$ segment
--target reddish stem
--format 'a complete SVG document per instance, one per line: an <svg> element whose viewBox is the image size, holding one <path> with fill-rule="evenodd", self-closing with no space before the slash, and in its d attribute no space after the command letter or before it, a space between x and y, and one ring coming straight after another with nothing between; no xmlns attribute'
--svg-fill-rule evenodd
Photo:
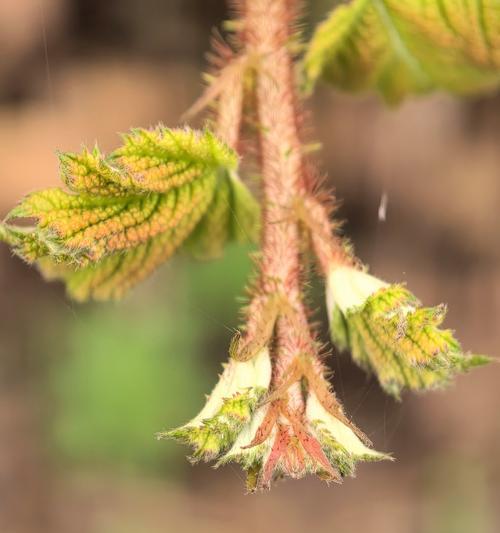
<svg viewBox="0 0 500 533"><path fill-rule="evenodd" d="M295 324L283 316L276 322L277 344L276 350L275 381L279 382L302 346L301 336L309 336L300 286L299 230L295 210L296 199L305 194L301 145L297 127L297 115L293 63L288 47L291 37L294 15L290 0L248 0L244 7L245 41L248 52L259 58L259 70L256 85L257 112L260 130L260 148L264 198L263 233L260 289L265 294L280 294L284 296L291 310L299 317L304 317L300 325L306 331L298 331ZM300 409L303 404L299 382L289 389L295 408Z"/></svg>

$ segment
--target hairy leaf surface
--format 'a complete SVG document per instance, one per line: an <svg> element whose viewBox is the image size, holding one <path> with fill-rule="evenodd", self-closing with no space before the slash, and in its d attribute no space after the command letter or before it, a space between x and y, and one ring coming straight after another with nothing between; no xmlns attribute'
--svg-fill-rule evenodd
<svg viewBox="0 0 500 533"><path fill-rule="evenodd" d="M445 316L446 308L442 306L424 308L411 292L399 285L392 285L381 289L367 298L363 305L343 312L337 305L333 309L330 325L332 338L339 349L350 349L354 360L360 367L373 372L386 392L399 398L402 389L423 390L438 388L448 384L454 375L488 363L490 359L484 356L466 354L450 330L440 328Z"/></svg>
<svg viewBox="0 0 500 533"><path fill-rule="evenodd" d="M354 0L348 4L337 7L317 29L309 45L304 62L306 83L309 89L320 76L340 89L352 91L375 89L390 103L396 103L411 93L425 93L433 89L440 89L461 95L491 88L500 83L500 1L495 0Z"/></svg>
<svg viewBox="0 0 500 533"><path fill-rule="evenodd" d="M210 216L218 199L227 197L223 207L227 210L225 234L217 239L219 249L228 239L236 237L231 229L235 221L233 211L237 203L234 189L245 190L246 206L254 215L248 224L255 224L258 218L258 205L234 173L237 166L237 155L208 131L198 132L187 129L171 130L160 126L153 130L135 130L124 136L124 145L105 157L97 148L79 154L60 154L62 179L69 190L54 188L30 194L8 215L7 223L0 227L0 238L11 245L16 253L30 263L36 263L47 278L65 280L69 294L78 300L119 298L132 286L146 277L180 247L192 233L212 235L209 230ZM12 222L20 219L35 220L35 225L24 227ZM247 227L247 233L255 233L255 228Z"/></svg>

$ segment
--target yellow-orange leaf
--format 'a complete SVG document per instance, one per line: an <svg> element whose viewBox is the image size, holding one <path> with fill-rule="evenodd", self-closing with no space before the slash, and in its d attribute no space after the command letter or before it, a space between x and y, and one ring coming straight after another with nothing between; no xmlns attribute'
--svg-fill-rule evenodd
<svg viewBox="0 0 500 533"><path fill-rule="evenodd" d="M219 248L232 234L233 211L247 209L254 215L246 220L246 233L256 234L250 224L258 224L258 208L253 198L236 176L237 155L209 131L199 132L187 129L170 130L161 126L152 130L135 130L124 136L124 145L105 157L97 148L90 151L85 149L79 154L60 154L62 178L69 190L55 188L29 194L9 215L6 224L0 226L0 239L9 243L16 253L31 263L35 262L47 278L64 280L71 295L79 300L117 298L133 285L144 278L178 249L196 228L196 233L211 235ZM213 213L221 209L214 204L221 204L227 218L224 239L213 233ZM35 220L35 226L19 226L18 219ZM233 199L245 198L245 208Z"/></svg>

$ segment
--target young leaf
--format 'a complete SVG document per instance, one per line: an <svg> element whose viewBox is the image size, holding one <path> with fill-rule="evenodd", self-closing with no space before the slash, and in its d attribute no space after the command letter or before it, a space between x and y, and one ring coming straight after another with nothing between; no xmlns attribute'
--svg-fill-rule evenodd
<svg viewBox="0 0 500 533"><path fill-rule="evenodd" d="M179 428L157 434L159 438L171 438L192 446L195 450L191 459L195 462L201 460L209 461L217 457L233 444L244 425L250 421L259 401L267 391L271 380L271 361L268 348L264 348L250 361L242 362L232 359L226 364L218 382L208 398L207 402L198 415L188 423Z"/></svg>
<svg viewBox="0 0 500 533"><path fill-rule="evenodd" d="M186 227L178 227L173 231L166 232L138 246L123 253L116 253L108 256L96 263L91 263L84 267L76 268L71 264L60 262L56 262L50 257L43 257L37 262L37 266L47 280L61 280L65 282L68 294L77 301L85 301L90 299L101 300L118 299L124 296L128 290L147 277L176 251L192 228L194 222L188 221Z"/></svg>
<svg viewBox="0 0 500 533"><path fill-rule="evenodd" d="M500 82L500 5L497 0L464 1L448 0L354 0L348 4L338 7L331 12L326 21L319 25L309 45L304 62L306 86L310 89L320 76L340 89L354 91L375 89L390 103L396 103L411 93L424 93L436 88L459 94L467 94L492 88Z"/></svg>
<svg viewBox="0 0 500 533"><path fill-rule="evenodd" d="M16 253L30 263L35 262L47 278L64 280L71 295L79 300L117 298L133 285L147 276L181 246L204 216L221 186L225 186L227 173L236 171L237 155L208 131L170 130L161 126L153 130L135 130L124 136L124 145L106 157L96 148L91 151L85 150L80 154L60 154L62 178L69 190L49 189L28 195L7 217L9 224L2 227L0 237L11 245ZM33 227L12 226L12 221L19 218L36 220Z"/></svg>
<svg viewBox="0 0 500 533"><path fill-rule="evenodd" d="M252 194L234 173L226 173L221 179L210 205L206 213L186 243L187 250L198 259L212 259L220 256L227 241L231 240L242 243L254 242L258 240L260 217L260 206Z"/></svg>
<svg viewBox="0 0 500 533"><path fill-rule="evenodd" d="M201 412L193 419L179 428L159 433L158 438L173 439L193 447L192 462L217 460L216 466L234 462L239 463L247 473L247 486L250 491L268 488L272 480L286 476L300 478L307 474L316 474L324 480L340 482L342 476L354 475L356 462L390 459L387 455L377 452L362 442L352 429L326 409L312 391L308 396L305 413L294 412L283 401L273 404L265 400L270 391L272 375L272 362L269 349L266 345L253 358L245 362L230 359Z"/></svg>
<svg viewBox="0 0 500 533"><path fill-rule="evenodd" d="M383 389L398 398L403 389L422 390L438 388L448 384L454 375L485 364L491 361L488 357L463 353L460 344L455 338L452 331L440 329L446 310L444 306L424 308L411 292L400 285L390 285L356 268L339 267L333 268L328 278L327 297L331 336L338 349L349 349L355 362L364 369L375 373Z"/></svg>

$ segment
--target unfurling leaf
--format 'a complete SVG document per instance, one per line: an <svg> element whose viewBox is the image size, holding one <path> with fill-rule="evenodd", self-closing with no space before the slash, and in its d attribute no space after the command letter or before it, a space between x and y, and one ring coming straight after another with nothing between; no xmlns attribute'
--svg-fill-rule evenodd
<svg viewBox="0 0 500 533"><path fill-rule="evenodd" d="M490 362L488 357L463 353L460 344L454 337L452 331L439 328L445 317L445 307L424 308L411 292L400 285L390 285L358 269L349 267L333 267L328 278L327 299L332 339L339 349L349 349L355 362L364 369L375 373L382 387L388 393L399 397L402 389L423 390L437 388L447 385L453 375Z"/></svg>
<svg viewBox="0 0 500 533"><path fill-rule="evenodd" d="M69 292L77 300L119 298L132 286L143 279L177 250L194 231L203 231L204 217L221 194L219 190L228 188L228 181L235 182L239 179L233 175L237 166L237 155L208 131L198 132L187 129L172 130L159 126L153 130L137 129L124 136L124 145L106 157L96 149L78 154L64 154L60 155L62 179L70 191L54 188L30 194L10 213L0 232L0 238L11 245L16 253L30 263L35 262L48 279L63 279ZM35 220L36 225L31 227L12 226L12 221L19 218ZM228 217L229 228L234 218ZM228 232L227 238L232 238L234 233ZM250 226L247 233L256 232ZM245 188L240 181L237 187Z"/></svg>
<svg viewBox="0 0 500 533"><path fill-rule="evenodd" d="M309 45L304 62L306 83L309 89L320 76L340 89L353 91L375 89L390 103L396 103L409 94L427 92L433 89L440 89L461 95L491 88L500 83L500 4L498 0L464 1L448 0L354 0L333 10L326 21L319 25Z"/></svg>
<svg viewBox="0 0 500 533"><path fill-rule="evenodd" d="M271 380L271 361L268 348L264 348L258 355L249 361L242 362L232 359L226 364L217 384L208 398L206 404L197 416L182 427L159 434L158 438L171 438L190 445L195 449L192 457L194 461L202 460L209 461L217 457L231 446L244 425L250 421L259 401L268 390Z"/></svg>
<svg viewBox="0 0 500 533"><path fill-rule="evenodd" d="M201 412L192 420L180 428L158 434L158 438L169 438L187 444L193 448L191 462L216 460L216 466L234 462L240 464L247 473L247 488L251 491L268 488L273 480L286 476L297 478L314 473L324 480L340 482L343 476L353 475L357 462L390 459L387 455L377 452L362 442L358 435L336 415L325 408L312 390L308 397L306 410L302 413L296 411L283 400L272 403L264 399L270 392L272 373L272 366L269 348L264 346L249 362L230 359Z"/></svg>

